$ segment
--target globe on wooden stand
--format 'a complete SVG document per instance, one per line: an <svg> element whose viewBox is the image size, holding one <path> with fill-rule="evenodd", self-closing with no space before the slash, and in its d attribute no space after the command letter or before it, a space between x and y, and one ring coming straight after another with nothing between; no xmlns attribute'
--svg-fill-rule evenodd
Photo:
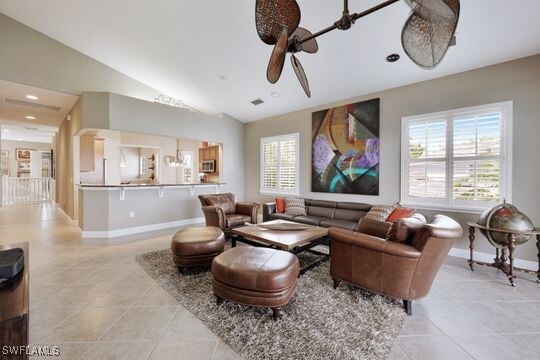
<svg viewBox="0 0 540 360"><path fill-rule="evenodd" d="M477 222L478 224L489 228L505 230L532 231L534 228L532 221L524 214L519 211L515 205L504 203L484 211ZM481 229L481 233L485 236L492 245L500 249L508 248L508 238L507 234L495 231L492 231ZM530 240L534 236L530 234L521 234L515 236L515 245L520 245Z"/></svg>
<svg viewBox="0 0 540 360"><path fill-rule="evenodd" d="M540 230L535 228L531 220L524 214L519 211L514 205L505 202L485 211L480 217L476 223L469 223L470 255L469 265L472 271L474 263L484 265L492 266L498 268L507 275L512 286L514 286L514 270L519 270L532 272L527 270L514 268L513 264L515 247L527 242L536 235L539 252L539 264L540 262ZM490 264L473 260L473 254L475 235L475 229L479 229L480 231L496 249L496 257L493 264ZM537 275L540 281L540 266Z"/></svg>

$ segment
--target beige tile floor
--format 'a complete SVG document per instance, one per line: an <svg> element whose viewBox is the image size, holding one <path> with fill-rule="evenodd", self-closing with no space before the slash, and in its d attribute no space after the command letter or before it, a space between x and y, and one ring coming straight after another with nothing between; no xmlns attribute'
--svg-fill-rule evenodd
<svg viewBox="0 0 540 360"><path fill-rule="evenodd" d="M0 210L0 243L30 241L31 308L30 323L30 339L33 344L60 345L62 359L239 359L238 355L222 342L195 317L158 286L138 266L134 259L135 255L169 246L170 236L166 231L149 239L113 244L105 244L81 240L78 228L74 226L53 206L26 205L9 207ZM448 258L441 270L428 297L415 303L413 316L407 317L402 332L396 341L390 359L415 359L537 359L540 353L540 285L536 284L532 275L519 274L516 287L511 289L503 275L490 268L480 267L472 274L463 259Z"/></svg>

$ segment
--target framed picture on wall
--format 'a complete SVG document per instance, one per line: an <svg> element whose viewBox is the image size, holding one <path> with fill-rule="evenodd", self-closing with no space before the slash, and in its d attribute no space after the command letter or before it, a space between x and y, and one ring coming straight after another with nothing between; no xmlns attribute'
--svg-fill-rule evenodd
<svg viewBox="0 0 540 360"><path fill-rule="evenodd" d="M0 163L1 175L4 176L9 176L9 151L7 150L2 150L0 156Z"/></svg>
<svg viewBox="0 0 540 360"><path fill-rule="evenodd" d="M312 113L312 182L311 191L316 192L369 195L379 195L380 111L380 98L369 100L323 110Z"/></svg>
<svg viewBox="0 0 540 360"><path fill-rule="evenodd" d="M19 161L30 161L31 153L32 149L18 148L16 150L16 160Z"/></svg>

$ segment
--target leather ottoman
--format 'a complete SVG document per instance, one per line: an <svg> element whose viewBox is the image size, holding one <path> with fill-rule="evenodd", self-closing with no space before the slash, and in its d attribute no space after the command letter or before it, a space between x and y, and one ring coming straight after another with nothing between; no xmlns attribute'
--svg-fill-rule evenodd
<svg viewBox="0 0 540 360"><path fill-rule="evenodd" d="M295 255L285 251L259 247L239 246L230 249L215 257L212 263L212 286L218 305L225 299L245 305L261 307L268 307L272 309L274 320L279 319L281 307L288 303L293 295L299 273L299 261Z"/></svg>
<svg viewBox="0 0 540 360"><path fill-rule="evenodd" d="M218 227L194 227L178 231L172 238L171 248L173 255L173 259L180 272L183 272L184 268L187 267L210 265L215 256L219 255L224 250L225 238L223 233Z"/></svg>

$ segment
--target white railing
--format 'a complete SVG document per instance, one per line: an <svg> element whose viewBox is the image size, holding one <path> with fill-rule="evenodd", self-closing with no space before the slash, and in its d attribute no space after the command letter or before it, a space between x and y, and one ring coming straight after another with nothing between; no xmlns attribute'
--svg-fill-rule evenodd
<svg viewBox="0 0 540 360"><path fill-rule="evenodd" d="M47 203L53 201L54 191L54 180L51 178L18 178L2 177L2 203L5 205L38 203Z"/></svg>

